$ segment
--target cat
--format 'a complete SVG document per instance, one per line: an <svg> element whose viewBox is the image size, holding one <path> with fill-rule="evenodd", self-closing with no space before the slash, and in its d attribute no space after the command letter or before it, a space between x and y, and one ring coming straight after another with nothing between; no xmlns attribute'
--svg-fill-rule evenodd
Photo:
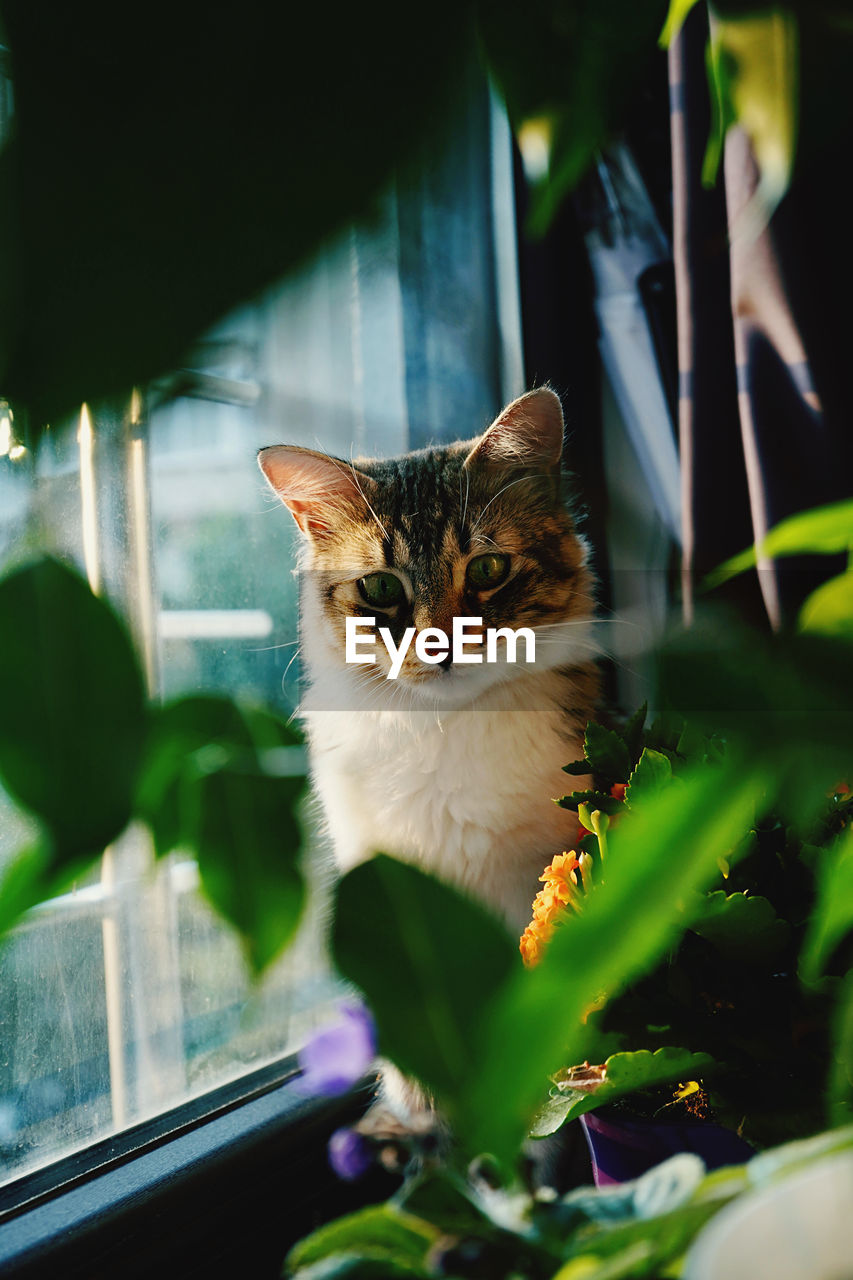
<svg viewBox="0 0 853 1280"><path fill-rule="evenodd" d="M300 709L309 739L313 783L323 805L338 867L343 873L377 850L393 853L477 897L519 934L528 923L539 877L553 854L574 847L578 817L553 803L567 789L562 764L583 757L583 732L600 699L593 640L593 581L586 544L564 502L561 468L564 422L559 397L542 386L509 403L482 435L464 442L425 449L392 459L346 461L294 445L262 448L258 461L270 486L289 509L301 532L301 639L309 686ZM452 630L453 618L481 618L483 627L531 628L536 638L535 662L464 663L422 661L410 644L396 679L388 679L391 660L384 644L374 646L375 663L354 665L345 661L346 618L373 619L399 644L406 628ZM361 621L360 633L369 637L372 625ZM572 790L590 784L573 778Z"/></svg>

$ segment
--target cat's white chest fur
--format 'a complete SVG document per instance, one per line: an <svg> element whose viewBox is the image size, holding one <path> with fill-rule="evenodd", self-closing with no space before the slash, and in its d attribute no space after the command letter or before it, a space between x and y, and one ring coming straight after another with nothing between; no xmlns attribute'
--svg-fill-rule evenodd
<svg viewBox="0 0 853 1280"><path fill-rule="evenodd" d="M581 742L567 739L565 713L553 704L530 708L530 692L521 681L517 691L502 691L497 705L441 712L361 709L312 710L310 694L304 710L312 747L312 763L317 789L323 801L337 862L344 872L378 850L398 855L469 891L490 905L519 932L528 921L540 874L553 855L572 847L577 831L576 816L553 803L567 788L561 765L584 754Z"/></svg>

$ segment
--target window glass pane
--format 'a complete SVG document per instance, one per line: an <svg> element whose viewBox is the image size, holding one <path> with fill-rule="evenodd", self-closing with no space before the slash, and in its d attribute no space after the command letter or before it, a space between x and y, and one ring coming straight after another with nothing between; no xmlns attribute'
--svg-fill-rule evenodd
<svg viewBox="0 0 853 1280"><path fill-rule="evenodd" d="M266 487L255 460L257 448L286 440L344 455L396 453L434 438L473 435L484 427L506 396L507 352L521 366L500 317L513 314L514 263L506 260L508 237L493 234L497 206L511 219L512 191L495 185L491 143L500 139L500 173L508 173L506 124L498 131L486 88L478 82L450 150L437 153L428 184L388 194L369 229L349 228L299 273L225 319L199 342L182 369L118 403L81 408L70 423L53 425L36 461L19 443L13 409L0 401L0 558L7 565L39 549L70 557L127 616L139 646L152 696L165 699L200 691L238 694L290 714L297 704L299 675L294 523ZM155 866L146 831L130 828L70 893L37 907L0 947L0 1181L9 1180L107 1134L158 1113L298 1047L340 994L324 953L321 926L331 861L309 803L311 903L297 941L257 987L250 984L236 939L199 896L196 864L179 850ZM31 823L0 793L0 865L31 835Z"/></svg>

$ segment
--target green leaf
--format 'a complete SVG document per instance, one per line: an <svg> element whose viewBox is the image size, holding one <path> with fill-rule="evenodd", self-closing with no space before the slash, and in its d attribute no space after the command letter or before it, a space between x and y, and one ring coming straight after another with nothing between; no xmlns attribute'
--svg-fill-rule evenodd
<svg viewBox="0 0 853 1280"><path fill-rule="evenodd" d="M252 971L259 973L281 952L298 927L305 896L304 883L298 864L302 838L296 812L304 787L303 778L276 778L224 768L202 777L193 798L198 810L193 822L202 888L215 907L240 933Z"/></svg>
<svg viewBox="0 0 853 1280"><path fill-rule="evenodd" d="M598 810L609 815L615 814L623 810L624 806L623 802L605 793L591 790L577 791L557 799L556 803L563 808L577 813L579 805L586 804L591 811Z"/></svg>
<svg viewBox="0 0 853 1280"><path fill-rule="evenodd" d="M35 424L176 368L195 337L234 305L281 277L351 219L374 215L376 198L399 168L413 162L423 141L446 127L463 100L465 73L474 56L471 5L438 0L418 29L418 58L402 56L398 7L383 0L369 6L343 6L332 23L323 7L279 5L253 0L231 7L149 0L145 20L130 37L118 9L82 0L71 11L54 1L45 8L9 0L2 5L14 64L15 128L0 160L4 218L0 247L0 345L9 358L0 378L6 395L28 401ZM153 95L128 90L141 85L157 86Z"/></svg>
<svg viewBox="0 0 853 1280"><path fill-rule="evenodd" d="M616 127L655 50L665 11L665 2L638 5L630 0L607 0L566 5L557 0L535 0L521 8L516 4L482 4L478 6L480 37L492 73L504 97L518 140L533 200L528 227L535 236L545 231L561 201L581 177Z"/></svg>
<svg viewBox="0 0 853 1280"><path fill-rule="evenodd" d="M853 740L849 731L853 715L853 683L849 678L852 657L849 643L830 636L784 634L768 636L747 630L727 618L713 625L710 619L664 645L658 655L661 693L706 732L726 737L730 752L758 758L769 768L772 787L767 804L777 803L784 819L801 826L816 819L830 787L853 772Z"/></svg>
<svg viewBox="0 0 853 1280"><path fill-rule="evenodd" d="M698 0L670 0L669 8L664 26L660 38L661 47L667 48L679 32L687 16Z"/></svg>
<svg viewBox="0 0 853 1280"><path fill-rule="evenodd" d="M636 764L643 750L643 741L644 729L649 705L645 701L640 708L629 718L622 732L622 736L627 747L632 765Z"/></svg>
<svg viewBox="0 0 853 1280"><path fill-rule="evenodd" d="M495 1003L478 1038L479 1068L471 1073L456 1127L469 1152L489 1151L502 1161L511 1161L535 1111L544 1079L566 1063L582 1061L589 1033L584 1026L584 1015L603 993L610 997L657 960L672 940L685 897L717 875L717 858L732 847L752 821L754 808L766 783L761 772L726 765L719 768L703 767L684 774L684 787L663 792L608 835L609 851L604 879L584 905L584 910L555 932L542 962L534 969L517 972Z"/></svg>
<svg viewBox="0 0 853 1280"><path fill-rule="evenodd" d="M799 513L783 521L772 529L761 543L740 553L722 564L705 579L704 586L709 589L746 570L755 566L759 557L769 559L798 554L832 554L843 553L853 548L853 501L847 500Z"/></svg>
<svg viewBox="0 0 853 1280"><path fill-rule="evenodd" d="M479 1025L509 972L521 967L516 947L499 922L474 901L413 867L381 854L345 875L339 886L333 934L334 957L341 974L361 988L377 1022L381 1052L392 1058L400 1067L439 1092L451 1112L462 1088L471 1082Z"/></svg>
<svg viewBox="0 0 853 1280"><path fill-rule="evenodd" d="M738 124L749 139L759 172L757 187L746 207L739 213L732 231L733 239L742 236L753 238L763 229L789 185L793 167L797 130L799 31L794 13L775 8L723 18L718 12L711 33L709 66L716 107L717 125L703 169L703 180L713 182L725 134L731 124Z"/></svg>
<svg viewBox="0 0 853 1280"><path fill-rule="evenodd" d="M592 767L589 761L585 759L584 760L573 762L562 767L564 772L572 776L583 776L592 773Z"/></svg>
<svg viewBox="0 0 853 1280"><path fill-rule="evenodd" d="M77 574L53 558L44 558L9 574L0 583L0 774L7 789L19 802L43 820L51 832L53 866L97 854L122 831L131 814L133 790L145 732L144 690L141 673L126 631L110 607L95 596Z"/></svg>
<svg viewBox="0 0 853 1280"><path fill-rule="evenodd" d="M421 1266L428 1250L440 1234L436 1226L389 1204L365 1208L326 1224L298 1243L287 1256L286 1263L289 1271L296 1272L336 1255L356 1254L361 1259Z"/></svg>
<svg viewBox="0 0 853 1280"><path fill-rule="evenodd" d="M816 903L810 917L800 956L800 974L806 982L814 982L823 971L834 950L853 927L853 825L833 845L820 852Z"/></svg>
<svg viewBox="0 0 853 1280"><path fill-rule="evenodd" d="M797 625L801 631L821 633L843 637L853 640L853 571L849 570L844 573L827 581L810 594L802 606Z"/></svg>
<svg viewBox="0 0 853 1280"><path fill-rule="evenodd" d="M591 763L594 773L603 777L612 782L626 782L631 771L631 760L625 743L618 734L591 721L587 726L585 737L585 757Z"/></svg>
<svg viewBox="0 0 853 1280"><path fill-rule="evenodd" d="M301 776L306 770L300 735L291 726L269 712L221 697L201 695L184 698L153 710L142 769L139 777L135 805L137 814L150 825L158 857L181 845L195 847L197 806L190 793L204 775L226 765L273 776Z"/></svg>
<svg viewBox="0 0 853 1280"><path fill-rule="evenodd" d="M705 895L699 914L691 919L690 929L710 942L720 951L736 963L762 965L779 955L790 940L791 930L787 922L777 917L773 907L766 898L741 892L727 895L720 889Z"/></svg>
<svg viewBox="0 0 853 1280"><path fill-rule="evenodd" d="M664 754L645 747L636 766L630 776L626 799L632 808L637 802L643 803L656 795L672 781L672 769L669 760Z"/></svg>
<svg viewBox="0 0 853 1280"><path fill-rule="evenodd" d="M644 1050L617 1053L608 1057L605 1063L606 1075L601 1085L593 1091L574 1090L566 1086L553 1089L546 1105L539 1113L530 1132L533 1138L545 1137L554 1132L564 1123L627 1094L662 1084L698 1078L707 1073L715 1064L709 1055L666 1045L654 1052Z"/></svg>
<svg viewBox="0 0 853 1280"><path fill-rule="evenodd" d="M829 1079L828 1098L828 1122L833 1125L848 1125L853 1115L853 970L845 977L833 1017L833 1053Z"/></svg>
<svg viewBox="0 0 853 1280"><path fill-rule="evenodd" d="M480 1205L475 1204L465 1181L447 1169L429 1169L413 1180L407 1181L394 1198L395 1207L428 1222L443 1234L462 1235L481 1234L493 1224Z"/></svg>

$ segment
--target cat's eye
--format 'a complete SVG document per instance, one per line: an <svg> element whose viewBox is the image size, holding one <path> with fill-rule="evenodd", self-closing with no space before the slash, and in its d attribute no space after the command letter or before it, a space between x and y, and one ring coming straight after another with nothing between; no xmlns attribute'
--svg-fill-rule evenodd
<svg viewBox="0 0 853 1280"><path fill-rule="evenodd" d="M402 583L398 577L392 573L379 571L368 575L358 580L357 586L364 600L370 604L380 608L391 608L401 603L404 598L404 591Z"/></svg>
<svg viewBox="0 0 853 1280"><path fill-rule="evenodd" d="M474 557L467 566L467 580L470 586L479 591L489 590L498 586L504 582L508 575L510 566L510 557L504 554L496 553L490 553Z"/></svg>

